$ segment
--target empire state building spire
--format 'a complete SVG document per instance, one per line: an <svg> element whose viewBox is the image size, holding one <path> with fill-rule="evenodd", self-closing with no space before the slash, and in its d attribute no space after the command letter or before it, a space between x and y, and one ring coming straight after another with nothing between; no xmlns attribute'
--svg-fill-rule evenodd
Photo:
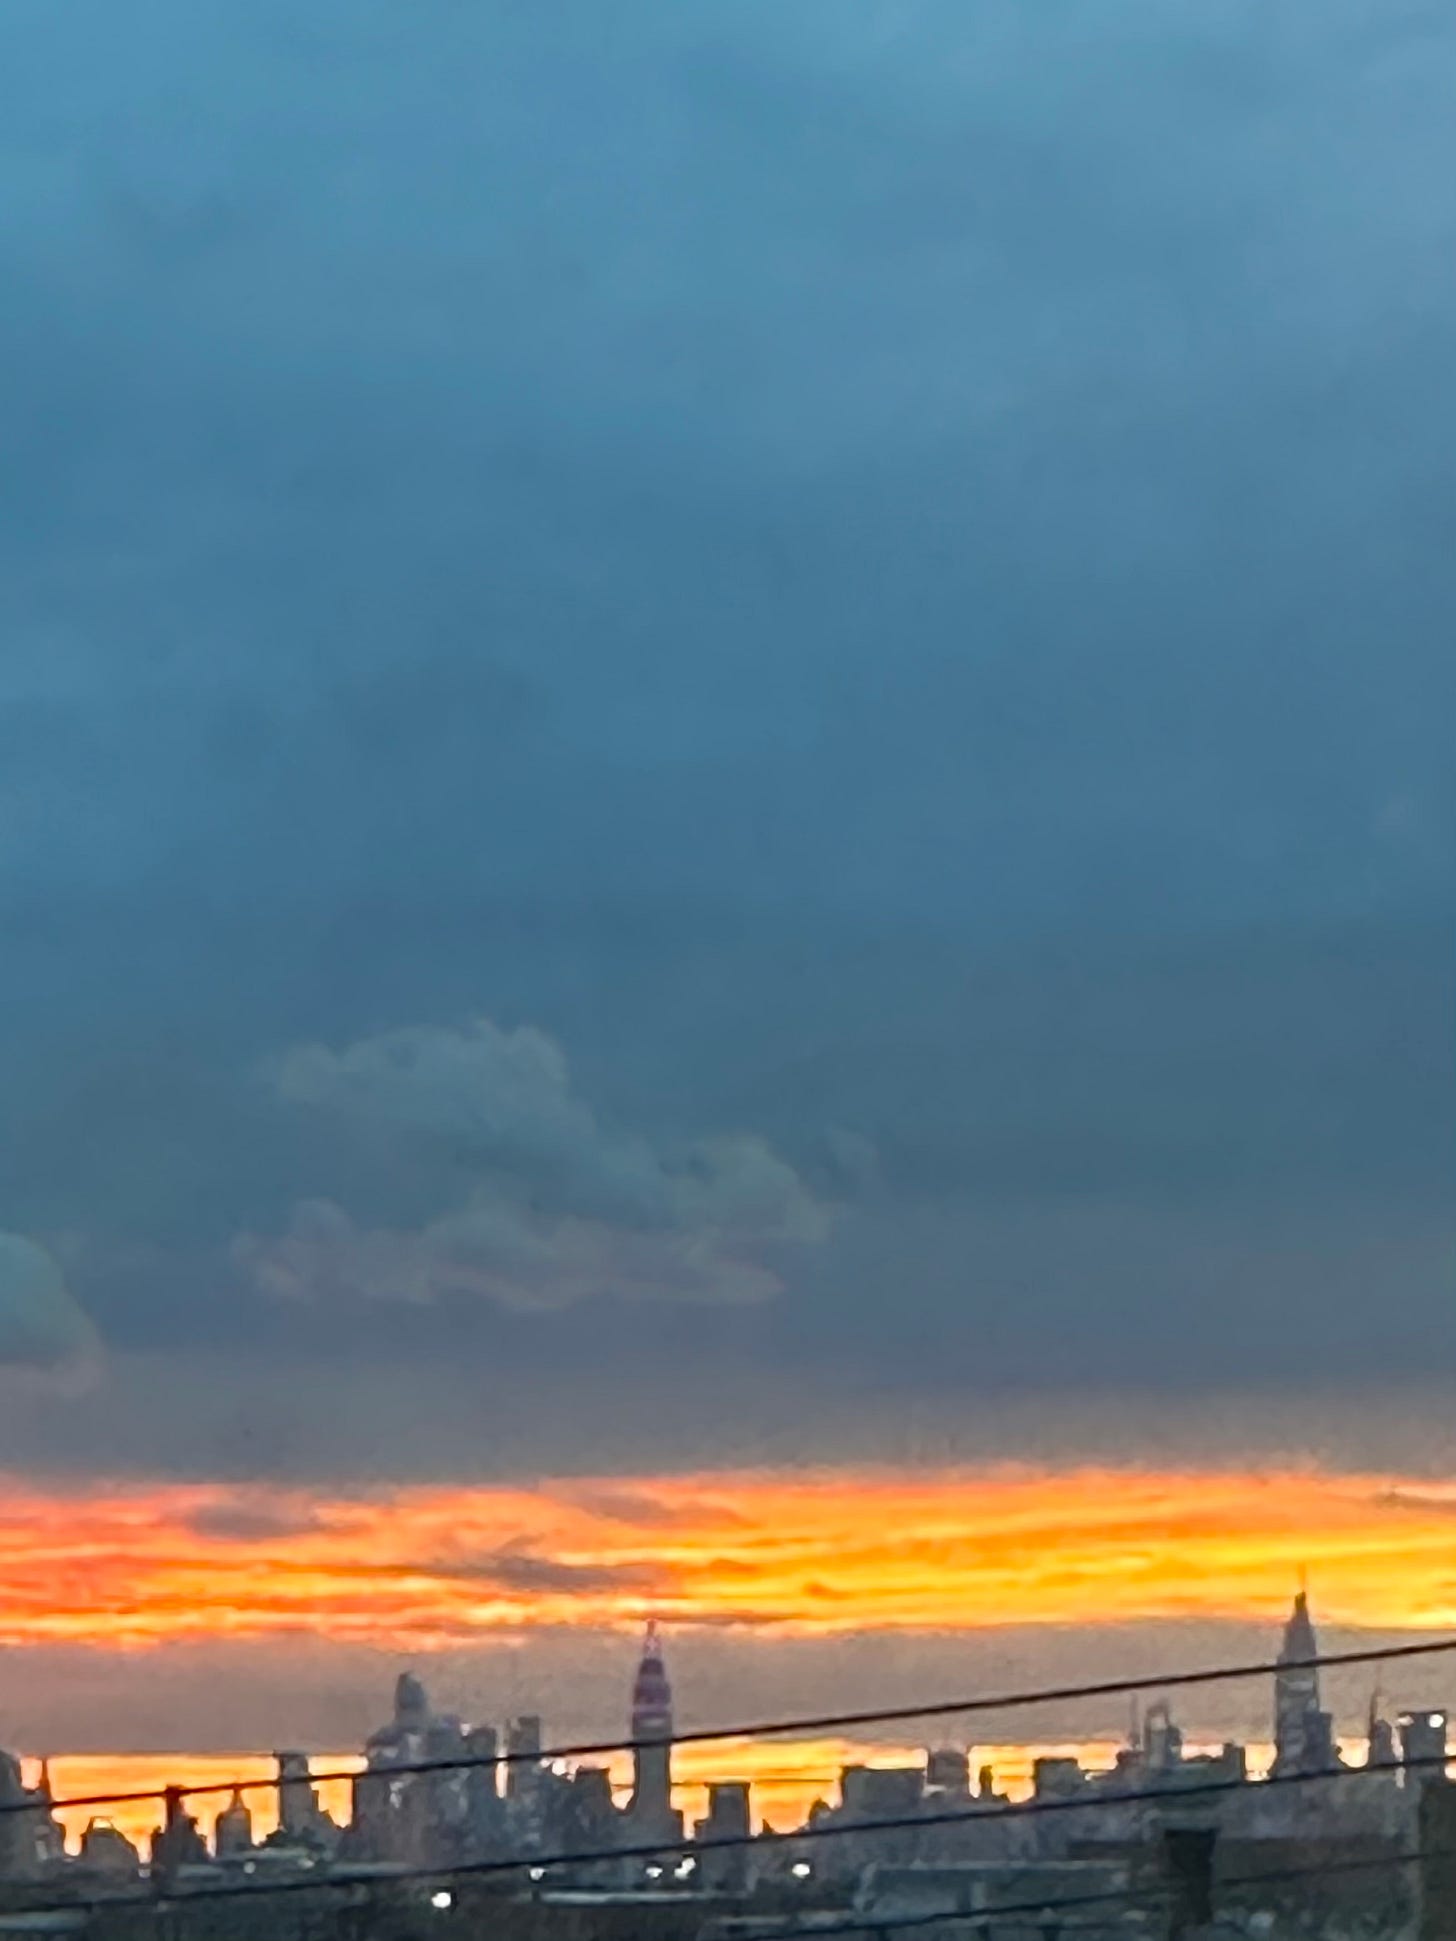
<svg viewBox="0 0 1456 1941"><path fill-rule="evenodd" d="M633 1739L672 1739L672 1693L665 1666L658 1627L655 1620L650 1620L647 1627L632 1696L631 1735Z"/></svg>
<svg viewBox="0 0 1456 1941"><path fill-rule="evenodd" d="M660 1637L655 1620L648 1624L632 1691L630 1736L634 1744L634 1784L630 1810L641 1838L671 1841L680 1830L679 1820L671 1805L671 1745L673 1729L672 1693L664 1661Z"/></svg>

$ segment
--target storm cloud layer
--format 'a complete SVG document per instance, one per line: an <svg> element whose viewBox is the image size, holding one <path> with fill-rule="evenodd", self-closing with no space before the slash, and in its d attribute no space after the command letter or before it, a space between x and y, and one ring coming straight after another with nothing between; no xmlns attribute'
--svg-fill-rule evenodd
<svg viewBox="0 0 1456 1941"><path fill-rule="evenodd" d="M1269 1430L1315 1397L1453 1377L1453 623L1456 29L1442 8L1375 0L1189 5L739 4L389 7L380 0L116 7L15 0L0 23L3 466L0 470L0 1219L29 1275L0 1314L0 1358L105 1367L93 1396L9 1412L0 1457L30 1464L218 1472L627 1466L825 1452L995 1408L1006 1437L1034 1442L1075 1397L1133 1394L1160 1420L1205 1388L1261 1394Z"/></svg>
<svg viewBox="0 0 1456 1941"><path fill-rule="evenodd" d="M818 1243L827 1236L829 1220L792 1170L759 1139L700 1140L668 1160L639 1137L608 1131L573 1090L562 1049L537 1029L501 1030L487 1019L459 1031L419 1028L386 1033L335 1052L322 1045L296 1046L278 1062L270 1078L283 1101L331 1120L344 1140L363 1144L369 1170L395 1176L408 1165L442 1185L447 1201L416 1233L360 1228L331 1200L301 1202L281 1238L238 1237L233 1259L263 1290L279 1294L431 1300L437 1293L471 1293L519 1309L567 1307L594 1296L697 1301L759 1301L781 1291L783 1283L764 1255L777 1246Z"/></svg>

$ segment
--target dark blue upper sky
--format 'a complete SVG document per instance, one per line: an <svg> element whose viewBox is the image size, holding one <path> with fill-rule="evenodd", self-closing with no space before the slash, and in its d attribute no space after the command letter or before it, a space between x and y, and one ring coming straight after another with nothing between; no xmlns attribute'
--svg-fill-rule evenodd
<svg viewBox="0 0 1456 1941"><path fill-rule="evenodd" d="M570 1466L849 1447L871 1414L892 1437L1001 1396L1272 1386L1291 1395L1456 1374L1451 1203L1456 232L1456 32L1444 8L1379 0L1021 5L909 0L555 5L243 0L12 0L0 24L0 638L0 1229L0 1351L21 1368L87 1363L85 1399L22 1398L4 1430L11 1460L194 1468L390 1466L373 1424L392 1407L402 1468L523 1460Z"/></svg>

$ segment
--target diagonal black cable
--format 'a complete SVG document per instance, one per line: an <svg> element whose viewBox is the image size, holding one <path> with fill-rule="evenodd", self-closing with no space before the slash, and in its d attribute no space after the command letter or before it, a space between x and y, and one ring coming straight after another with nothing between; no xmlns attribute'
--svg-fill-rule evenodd
<svg viewBox="0 0 1456 1941"><path fill-rule="evenodd" d="M1041 1704L1070 1703L1270 1676L1278 1673L1387 1663L1456 1651L1456 1637L1377 1649L1373 1647L1282 1662L1273 1660L1052 1687L1044 1687L908 1705L775 1719L674 1733L673 1746L802 1734L808 1736L864 1725L877 1725L956 1715L974 1715ZM350 1782L369 1769L392 1778L626 1753L662 1745L662 1740L628 1738L561 1744L531 1752L504 1750L489 1758L470 1753L370 1769L354 1766L309 1773L311 1784ZM142 1802L172 1794L182 1798L277 1788L275 1775L69 1796L51 1802L51 1811ZM0 1801L0 1814L39 1810L34 1802Z"/></svg>
<svg viewBox="0 0 1456 1941"><path fill-rule="evenodd" d="M848 1933L892 1933L956 1920L971 1925L1021 1914L1036 1916L1072 1909L1169 1896L1178 1891L1176 1882L1162 1881L1074 1895L1000 1904L986 1909L943 1908L901 1915L864 1909L837 1921L812 1917L774 1929L752 1926L753 1916L732 1916L744 1941L811 1941ZM145 1882L130 1891L80 1897L24 1910L28 1914L97 1909L116 1905L175 1904L365 1887L386 1891L405 1886L443 1883L503 1870L524 1871L528 1863L519 1861L464 1863L446 1867L409 1867L382 1874L378 1871L313 1875L158 1893ZM1408 1852L1318 1862L1220 1878L1213 1885L1220 1892L1418 1864L1431 1860L1456 1860L1456 1849L1419 1849ZM846 1829L862 1833L889 1830L906 1822L886 1819ZM614 1849L595 1856L570 1856L579 1865L595 1858L630 1858L638 1849ZM714 1848L746 1844L740 1837L712 1843ZM565 1858L558 1856L530 1864L543 1870ZM671 1851L658 1846L641 1853ZM787 1836L791 1843L807 1836Z"/></svg>
<svg viewBox="0 0 1456 1941"><path fill-rule="evenodd" d="M524 1875L536 1882L555 1870L634 1860L653 1861L669 1855L717 1853L756 1845L798 1847L805 1842L998 1820L1076 1811L1086 1812L1153 1803L1175 1807L1183 1801L1263 1788L1308 1785L1378 1776L1393 1778L1396 1768L1365 1768L1276 1775L1261 1781L1215 1781L1080 1798L1037 1800L984 1813L964 1806L951 1810L818 1823L785 1835L734 1834L697 1842L689 1838L539 1854L501 1856L430 1866L403 1867L383 1874L377 1868L321 1870L260 1883L256 1880L175 1890L168 1898L192 1901L268 1892L294 1892L368 1885L401 1885L416 1882L446 1883L460 1879ZM1443 1769L1452 1761L1437 1756L1406 1762L1404 1772ZM135 1901L146 1896L145 1884L133 1891L102 1899Z"/></svg>
<svg viewBox="0 0 1456 1941"><path fill-rule="evenodd" d="M888 1936L905 1929L915 1929L955 1921L971 1926L1020 1915L1036 1919L1078 1909L1150 1899L1170 1898L1179 1891L1177 1883L1164 1880L1139 1886L1100 1890L1076 1895L1004 1903L983 1909L941 1908L906 1915L878 1914L868 1907L853 1918L824 1922L805 1921L776 1928L743 1927L741 1941L818 1941L840 1935L869 1933ZM1417 1850L1412 1852L1371 1856L1272 1869L1260 1873L1222 1877L1213 1883L1215 1893L1420 1864L1426 1861L1456 1859L1456 1849Z"/></svg>

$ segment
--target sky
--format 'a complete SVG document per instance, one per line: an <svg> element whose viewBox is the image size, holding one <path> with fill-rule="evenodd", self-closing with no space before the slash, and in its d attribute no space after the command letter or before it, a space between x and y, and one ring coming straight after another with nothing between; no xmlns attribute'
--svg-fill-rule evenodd
<svg viewBox="0 0 1456 1941"><path fill-rule="evenodd" d="M149 0L138 9L12 0L0 22L0 397L0 1465L12 1500L0 1728L34 1746L234 1747L291 1726L336 1746L410 1653L431 1655L461 1706L500 1711L538 1682L566 1724L615 1720L641 1617L662 1605L715 1718L851 1681L886 1690L1112 1652L1146 1663L1269 1636L1297 1567L1266 1506L1280 1490L1330 1618L1353 1631L1447 1623L1452 1592L1408 1505L1440 1531L1453 1452L1453 615L1456 25L1417 0L1072 0L1057 9L965 0L515 4ZM724 1541L716 1501L793 1558L788 1578L693 1581L633 1517L682 1494L699 1544ZM1105 1515L1094 1571L1057 1512L1029 1582L1005 1597L981 1515L1019 1488ZM849 1529L856 1501L913 1530L941 1503L943 1556L883 1553ZM637 1506L609 1543L560 1506L617 1489ZM1129 1568L1121 1489L1163 1505ZM375 1556L451 1568L394 1590L369 1573ZM321 1639L264 1566L287 1553Z"/></svg>

